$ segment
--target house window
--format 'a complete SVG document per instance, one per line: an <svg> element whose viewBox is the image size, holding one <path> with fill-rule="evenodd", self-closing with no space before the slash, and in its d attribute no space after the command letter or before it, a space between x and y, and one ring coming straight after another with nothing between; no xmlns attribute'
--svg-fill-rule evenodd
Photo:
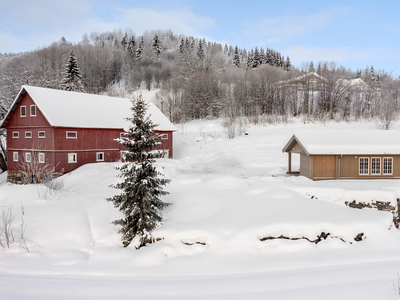
<svg viewBox="0 0 400 300"><path fill-rule="evenodd" d="M31 116L36 116L36 105L31 105L30 108L30 116L33 117Z"/></svg>
<svg viewBox="0 0 400 300"><path fill-rule="evenodd" d="M368 175L369 173L369 158L367 157L360 157L359 160L359 175Z"/></svg>
<svg viewBox="0 0 400 300"><path fill-rule="evenodd" d="M13 132L12 135L13 138L19 138L19 132Z"/></svg>
<svg viewBox="0 0 400 300"><path fill-rule="evenodd" d="M168 138L168 134L160 134L159 137L160 139L167 140Z"/></svg>
<svg viewBox="0 0 400 300"><path fill-rule="evenodd" d="M45 154L43 153L39 153L38 155L39 163L45 163Z"/></svg>
<svg viewBox="0 0 400 300"><path fill-rule="evenodd" d="M393 158L383 158L383 175L392 175L393 173Z"/></svg>
<svg viewBox="0 0 400 300"><path fill-rule="evenodd" d="M77 132L75 131L67 131L66 134L66 138L71 139L77 139Z"/></svg>
<svg viewBox="0 0 400 300"><path fill-rule="evenodd" d="M68 156L68 163L77 163L77 154L75 153L69 153Z"/></svg>
<svg viewBox="0 0 400 300"><path fill-rule="evenodd" d="M26 153L25 154L25 161L27 162L31 162L31 154L32 153L28 152Z"/></svg>
<svg viewBox="0 0 400 300"><path fill-rule="evenodd" d="M375 157L371 158L371 175L380 175L381 173L381 158L380 158Z"/></svg>
<svg viewBox="0 0 400 300"><path fill-rule="evenodd" d="M25 138L32 138L32 132L30 131L26 131L25 134Z"/></svg>
<svg viewBox="0 0 400 300"><path fill-rule="evenodd" d="M121 132L120 134L120 138L123 139L128 139L128 133L124 132Z"/></svg>
<svg viewBox="0 0 400 300"><path fill-rule="evenodd" d="M21 106L20 109L20 116L22 117L26 117L26 106Z"/></svg>
<svg viewBox="0 0 400 300"><path fill-rule="evenodd" d="M18 161L18 152L13 152L13 161Z"/></svg>
<svg viewBox="0 0 400 300"><path fill-rule="evenodd" d="M45 138L45 131L39 131L38 134L38 138Z"/></svg>
<svg viewBox="0 0 400 300"><path fill-rule="evenodd" d="M104 161L104 152L97 152L96 155L96 161Z"/></svg>

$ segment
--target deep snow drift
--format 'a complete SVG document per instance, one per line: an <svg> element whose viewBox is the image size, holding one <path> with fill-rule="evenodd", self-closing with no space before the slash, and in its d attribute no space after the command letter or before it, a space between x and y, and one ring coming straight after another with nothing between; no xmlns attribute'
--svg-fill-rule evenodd
<svg viewBox="0 0 400 300"><path fill-rule="evenodd" d="M18 228L21 220L21 203L25 210L24 221L27 225L25 237L30 252L18 247L18 242L0 252L0 299L284 299L396 299L393 284L397 285L397 274L400 270L400 231L393 227L391 213L367 209L359 210L346 207L343 202L355 200L362 202L377 200L394 202L400 195L400 180L323 181L315 182L303 177L286 176L287 155L280 151L296 129L338 129L375 129L375 124L361 123L304 124L300 122L284 125L271 125L247 128L249 135L227 140L219 120L193 122L179 126L175 138L175 160L159 159L157 166L171 182L166 189L171 193L162 200L173 203L164 213L164 225L154 232L154 236L164 239L140 250L122 247L118 230L111 222L120 216L118 211L104 199L118 192L108 186L117 180L113 163L90 164L62 177L64 185L59 192L51 192L41 185L19 186L5 183L4 175L0 176L0 209L12 208L15 216L14 227ZM261 241L264 237L316 238L322 232L331 233L327 239L315 244L304 239L294 240L277 239ZM360 233L364 233L364 240L357 242L353 239Z"/></svg>

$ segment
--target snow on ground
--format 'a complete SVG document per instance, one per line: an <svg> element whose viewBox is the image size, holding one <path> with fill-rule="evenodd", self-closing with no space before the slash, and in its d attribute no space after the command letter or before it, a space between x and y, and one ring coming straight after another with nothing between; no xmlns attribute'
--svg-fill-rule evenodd
<svg viewBox="0 0 400 300"><path fill-rule="evenodd" d="M248 134L228 141L219 120L193 122L177 126L178 131L175 135L175 160L160 159L156 165L172 182L166 189L171 193L163 199L174 204L164 212L164 225L154 232L154 236L164 239L140 250L122 247L118 230L111 222L121 216L112 204L104 200L116 193L109 185L117 180L114 163L88 164L61 178L65 186L56 193L51 193L43 186L19 186L3 182L4 175L0 176L0 211L11 206L16 217L14 224L17 228L21 221L21 203L24 207L28 252L18 247L18 243L0 252L0 299L301 299L397 299L393 289L400 267L400 232L393 227L391 213L367 209L359 210L346 207L343 201L354 200L368 202L373 200L393 201L400 196L400 180L321 181L315 182L303 177L286 176L287 155L280 151L296 129L374 129L374 124L360 123L304 124L296 121L291 124L247 127ZM294 240L278 239L259 241L268 236L315 239L321 232L330 233L330 237L315 245L304 239ZM356 242L353 237L364 232L364 240Z"/></svg>

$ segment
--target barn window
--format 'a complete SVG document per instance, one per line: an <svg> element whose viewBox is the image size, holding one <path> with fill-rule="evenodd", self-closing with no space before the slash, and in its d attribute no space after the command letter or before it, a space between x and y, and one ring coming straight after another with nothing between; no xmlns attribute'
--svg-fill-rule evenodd
<svg viewBox="0 0 400 300"><path fill-rule="evenodd" d="M359 160L359 175L368 175L369 173L369 158L367 157L360 157Z"/></svg>
<svg viewBox="0 0 400 300"><path fill-rule="evenodd" d="M159 137L160 139L167 140L168 138L168 134L160 134Z"/></svg>
<svg viewBox="0 0 400 300"><path fill-rule="evenodd" d="M67 131L66 134L66 138L73 139L77 139L77 132L75 131Z"/></svg>
<svg viewBox="0 0 400 300"><path fill-rule="evenodd" d="M69 153L68 156L68 163L77 163L77 154L75 153Z"/></svg>
<svg viewBox="0 0 400 300"><path fill-rule="evenodd" d="M121 132L120 134L120 138L123 139L128 139L128 133L124 132Z"/></svg>
<svg viewBox="0 0 400 300"><path fill-rule="evenodd" d="M26 131L25 134L25 138L32 138L32 132L30 131Z"/></svg>
<svg viewBox="0 0 400 300"><path fill-rule="evenodd" d="M31 162L31 153L30 152L26 152L25 155L25 161L27 162Z"/></svg>
<svg viewBox="0 0 400 300"><path fill-rule="evenodd" d="M18 161L18 152L13 152L13 161Z"/></svg>
<svg viewBox="0 0 400 300"><path fill-rule="evenodd" d="M104 161L104 152L97 152L96 155L96 161Z"/></svg>
<svg viewBox="0 0 400 300"><path fill-rule="evenodd" d="M21 106L20 109L20 116L22 117L26 117L26 106Z"/></svg>
<svg viewBox="0 0 400 300"><path fill-rule="evenodd" d="M371 159L371 175L380 175L381 173L381 158L379 157L374 157L372 158Z"/></svg>
<svg viewBox="0 0 400 300"><path fill-rule="evenodd" d="M38 134L38 138L45 138L45 131L39 131Z"/></svg>
<svg viewBox="0 0 400 300"><path fill-rule="evenodd" d="M393 158L389 157L385 158L383 158L383 174L386 175L392 175L393 173Z"/></svg>
<svg viewBox="0 0 400 300"><path fill-rule="evenodd" d="M30 116L33 117L31 116L36 116L36 105L31 105L30 108Z"/></svg>
<svg viewBox="0 0 400 300"><path fill-rule="evenodd" d="M13 138L19 138L19 132L13 132L12 135Z"/></svg>
<svg viewBox="0 0 400 300"><path fill-rule="evenodd" d="M45 163L45 154L43 153L39 153L38 155L39 163Z"/></svg>

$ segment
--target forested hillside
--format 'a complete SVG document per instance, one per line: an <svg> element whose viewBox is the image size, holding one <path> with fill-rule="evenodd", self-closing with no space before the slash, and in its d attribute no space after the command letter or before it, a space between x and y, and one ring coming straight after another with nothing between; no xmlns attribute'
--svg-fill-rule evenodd
<svg viewBox="0 0 400 300"><path fill-rule="evenodd" d="M266 48L241 49L233 45L225 45L196 38L178 35L169 30L146 32L141 36L137 36L131 31L116 30L111 32L85 34L79 43L73 44L64 37L48 46L28 52L0 54L0 118L1 120L23 84L35 86L65 89L66 75L66 65L73 51L78 65L82 84L82 91L98 94L105 93L113 96L128 97L129 93L139 88L160 89L157 99L159 106L172 122L177 123L195 119L223 117L231 137L238 133L243 122L257 123L264 122L286 122L290 117L299 116L306 121L334 119L341 120L364 118L378 118L386 130L398 114L400 85L399 80L384 70L376 70L371 66L367 66L361 70L353 71L338 65L334 62L304 63L301 69L292 66L289 57L273 49ZM317 89L308 79L303 80L301 88L293 84L293 79L313 71L323 78Z"/></svg>

